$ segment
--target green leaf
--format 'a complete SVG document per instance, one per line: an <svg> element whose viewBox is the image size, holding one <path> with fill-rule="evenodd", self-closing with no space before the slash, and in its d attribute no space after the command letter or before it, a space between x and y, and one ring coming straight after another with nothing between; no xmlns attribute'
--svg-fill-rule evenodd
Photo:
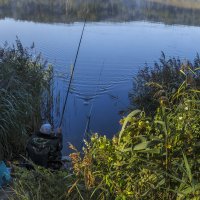
<svg viewBox="0 0 200 200"><path fill-rule="evenodd" d="M134 149L135 151L142 150L146 149L151 142L147 141L148 142L143 142L135 146Z"/></svg>
<svg viewBox="0 0 200 200"><path fill-rule="evenodd" d="M181 73L186 76L185 72L182 70L180 70Z"/></svg>
<svg viewBox="0 0 200 200"><path fill-rule="evenodd" d="M129 122L131 121L129 120L138 114L141 113L141 110L136 110L132 112L131 112L126 118L121 130L119 134L119 143L121 140L121 138L125 130L128 123Z"/></svg>
<svg viewBox="0 0 200 200"><path fill-rule="evenodd" d="M200 90L195 90L193 89L189 91L196 93L200 93Z"/></svg>
<svg viewBox="0 0 200 200"><path fill-rule="evenodd" d="M195 192L195 190L199 190L200 188L200 184L198 184L193 187L188 187L182 191L185 195L191 194Z"/></svg>
<svg viewBox="0 0 200 200"><path fill-rule="evenodd" d="M167 135L167 132L166 123L162 121L155 121L155 123L162 125L164 133Z"/></svg>
<svg viewBox="0 0 200 200"><path fill-rule="evenodd" d="M160 154L160 149L156 148L152 149L148 149L139 151L141 153L145 153L156 154Z"/></svg>
<svg viewBox="0 0 200 200"><path fill-rule="evenodd" d="M165 182L165 178L163 178L156 186L155 188L159 188L160 186L164 185L166 181Z"/></svg>
<svg viewBox="0 0 200 200"><path fill-rule="evenodd" d="M190 181L191 184L192 181L192 175L191 171L187 158L185 154L183 152L183 156L186 169L187 175Z"/></svg>
<svg viewBox="0 0 200 200"><path fill-rule="evenodd" d="M127 149L122 149L121 152L132 152L132 148L125 148Z"/></svg>

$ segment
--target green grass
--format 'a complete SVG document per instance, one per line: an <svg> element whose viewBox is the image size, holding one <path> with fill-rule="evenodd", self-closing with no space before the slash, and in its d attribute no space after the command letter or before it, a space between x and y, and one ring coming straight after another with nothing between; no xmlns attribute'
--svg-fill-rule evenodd
<svg viewBox="0 0 200 200"><path fill-rule="evenodd" d="M22 200L40 200L47 199L58 200L62 200L66 199L67 193L67 185L71 186L70 185L71 181L71 177L69 176L68 172L64 171L51 172L50 170L44 169L40 167L34 166L35 167L35 171L28 171L27 169L23 168L19 168L15 167L15 179L13 186L15 195L9 199Z"/></svg>

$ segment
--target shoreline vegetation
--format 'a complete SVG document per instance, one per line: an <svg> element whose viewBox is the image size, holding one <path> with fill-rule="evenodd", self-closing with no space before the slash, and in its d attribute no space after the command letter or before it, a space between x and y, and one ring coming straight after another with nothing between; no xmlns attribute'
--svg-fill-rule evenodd
<svg viewBox="0 0 200 200"><path fill-rule="evenodd" d="M54 172L34 165L34 170L28 170L14 166L14 177L12 186L14 194L10 199L21 200L54 200L58 199L63 200L94 200L153 200L157 199L176 200L199 200L200 192L200 119L199 115L200 109L200 59L198 54L193 63L173 58L167 59L163 53L160 59L152 68L147 66L139 71L134 81L133 91L129 94L131 102L134 106L129 114L120 121L122 127L121 131L110 139L95 133L86 141L82 151L78 151L71 143L70 147L73 152L70 156L72 161L72 166L68 169ZM52 80L52 69L43 64L40 56L34 59L27 49L23 48L21 43L18 39L15 46L11 48L7 46L0 49L0 105L2 109L0 113L1 137L1 159L9 159L16 154L23 152L25 143L20 143L17 136L21 137L32 129L36 128L43 117L38 115L38 113L48 114L48 108L45 112L41 109L41 105L51 105L50 91ZM44 103L42 97L44 93L49 101ZM15 152L20 144L22 152Z"/></svg>
<svg viewBox="0 0 200 200"><path fill-rule="evenodd" d="M7 43L2 47L0 47L0 114L0 150L1 160L8 160L17 157L25 152L25 146L27 137L27 133L38 129L42 119L41 113L43 113L43 118L49 119L50 117L49 109L51 102L51 95L50 95L52 76L53 72L51 67L46 66L46 64L39 55L34 56L33 47L29 49L24 48L19 40L17 38L15 46L9 47ZM46 105L46 109L42 110Z"/></svg>
<svg viewBox="0 0 200 200"><path fill-rule="evenodd" d="M159 0L114 0L116 1L110 0L104 1L104 3L100 0L87 0L83 1L77 0L28 0L30 1L22 0L18 1L8 0L0 0L0 19L11 18L17 20L38 22L45 23L71 23L79 21L84 21L87 17L87 21L91 22L108 21L115 22L142 21L140 20L155 22L161 22L167 24L171 24L192 25L196 26L200 25L200 0L190 0L190 2L183 0L169 0L165 1Z"/></svg>

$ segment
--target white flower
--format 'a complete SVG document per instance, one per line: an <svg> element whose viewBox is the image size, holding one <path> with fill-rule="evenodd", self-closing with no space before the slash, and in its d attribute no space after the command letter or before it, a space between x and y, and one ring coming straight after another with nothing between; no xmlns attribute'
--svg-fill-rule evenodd
<svg viewBox="0 0 200 200"><path fill-rule="evenodd" d="M184 117L179 117L179 120L182 120L183 118Z"/></svg>
<svg viewBox="0 0 200 200"><path fill-rule="evenodd" d="M185 107L185 110L188 111L190 109L187 107Z"/></svg>

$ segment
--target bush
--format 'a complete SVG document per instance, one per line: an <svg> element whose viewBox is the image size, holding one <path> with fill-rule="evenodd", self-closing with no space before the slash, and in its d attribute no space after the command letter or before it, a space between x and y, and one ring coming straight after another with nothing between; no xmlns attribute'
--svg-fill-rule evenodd
<svg viewBox="0 0 200 200"><path fill-rule="evenodd" d="M137 75L134 79L133 85L133 89L129 95L131 103L133 107L132 109L138 108L144 110L149 114L154 114L159 104L159 98L163 95L167 96L172 94L177 91L178 88L185 78L185 74L183 73L189 74L188 79L191 80L190 83L191 84L198 88L200 87L200 80L199 71L196 71L200 66L200 60L199 55L194 59L194 63L187 61L183 62L178 59L172 58L168 59L167 60L163 52L159 64L157 61L152 68L146 65L143 69L139 71ZM195 74L190 72L195 71Z"/></svg>
<svg viewBox="0 0 200 200"><path fill-rule="evenodd" d="M188 68L181 72L185 75L185 80L176 91L160 98L158 107L154 117L147 117L144 111L137 110L133 112L121 121L123 125L120 133L111 140L96 134L92 136L90 141L86 142L86 146L82 155L77 151L70 155L73 161L74 171L77 176L77 183L84 183L86 189L81 195L87 199L144 199L159 199L176 200L189 199L198 200L200 193L200 157L198 152L200 151L200 119L199 115L200 107L200 91L196 89L195 85L191 83L191 74L197 75Z"/></svg>
<svg viewBox="0 0 200 200"><path fill-rule="evenodd" d="M26 139L26 135L27 131L36 128L41 121L41 109L43 103L50 102L50 84L51 80L52 72L51 68L47 68L45 63L42 60L40 56L33 57L31 49L25 49L19 40L16 41L16 46L10 47L6 45L0 48L0 151L1 159L11 158L13 154L17 155L21 152L23 152L25 147L24 143ZM47 97L46 99L42 98L43 94Z"/></svg>

